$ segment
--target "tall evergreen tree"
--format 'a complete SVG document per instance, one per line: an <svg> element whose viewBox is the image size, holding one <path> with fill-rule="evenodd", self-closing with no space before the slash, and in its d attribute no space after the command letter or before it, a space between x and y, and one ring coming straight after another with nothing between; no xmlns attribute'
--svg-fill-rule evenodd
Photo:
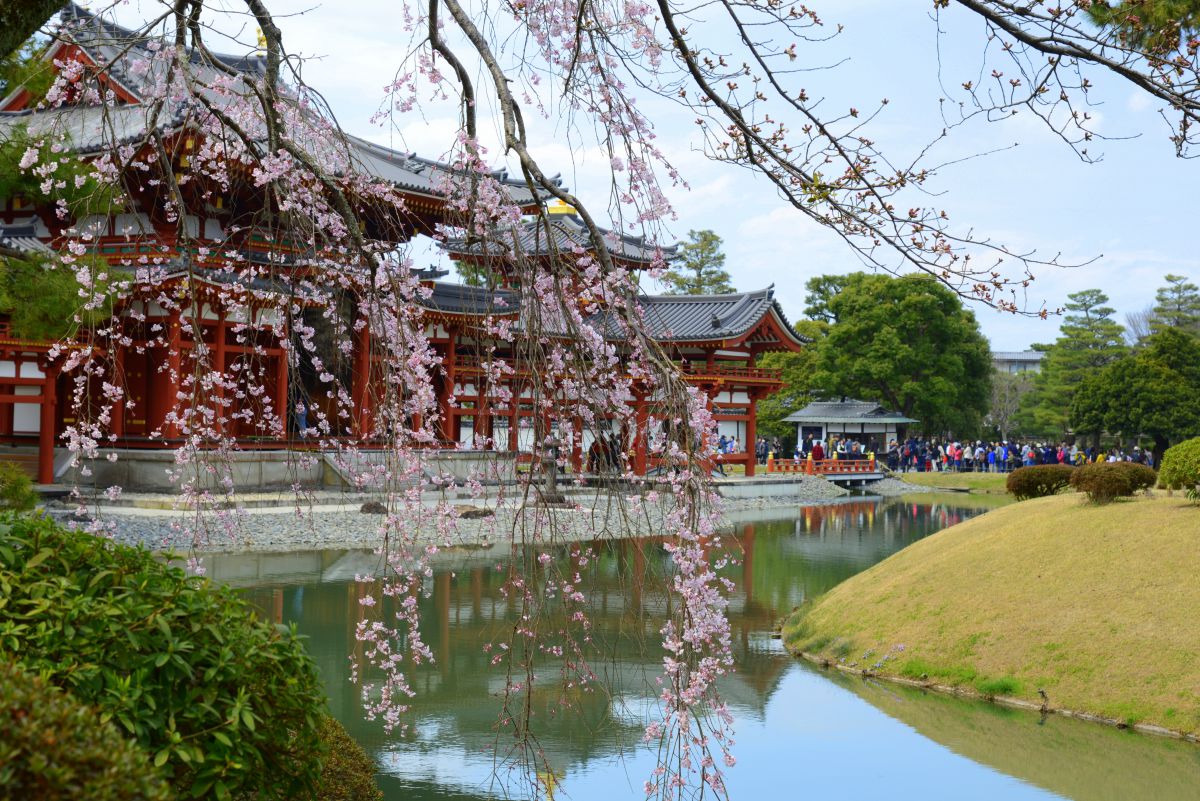
<svg viewBox="0 0 1200 801"><path fill-rule="evenodd" d="M831 307L831 301L851 281L852 275L819 275L811 278L807 281L805 287L807 292L804 312L810 319L831 324L837 323L836 315Z"/></svg>
<svg viewBox="0 0 1200 801"><path fill-rule="evenodd" d="M1142 349L1119 359L1090 375L1081 383L1071 405L1071 422L1078 431L1098 435L1104 432L1132 440L1147 436L1152 440L1156 463L1169 445L1200 434L1200 339L1178 328L1165 328L1148 337Z"/></svg>
<svg viewBox="0 0 1200 801"><path fill-rule="evenodd" d="M1188 281L1185 276L1169 274L1164 277L1167 285L1157 290L1155 303L1150 321L1151 330L1157 332L1167 328L1175 328L1194 333L1200 333L1200 287Z"/></svg>
<svg viewBox="0 0 1200 801"><path fill-rule="evenodd" d="M1017 428L1030 435L1054 439L1060 438L1069 431L1070 406L1080 382L1129 351L1124 339L1124 328L1113 319L1114 309L1106 305L1110 299L1100 290L1090 289L1069 295L1066 309L1071 313L1064 317L1059 336L1053 344L1033 346L1045 353L1041 370L1034 380L1033 390L1024 397L1017 420Z"/></svg>
<svg viewBox="0 0 1200 801"><path fill-rule="evenodd" d="M831 395L846 395L884 404L921 421L921 428L928 433L952 432L962 435L974 434L989 407L992 370L990 350L973 313L964 308L958 296L934 280L916 274L895 278L879 274L856 273L846 277L845 286L828 300L828 312L836 321L819 345L816 384Z"/></svg>
<svg viewBox="0 0 1200 801"><path fill-rule="evenodd" d="M735 292L729 273L724 270L725 258L722 248L723 240L714 232L708 229L699 231L688 231L688 241L680 245L680 254L677 258L677 269L670 270L663 276L668 285L667 293L677 295L725 294Z"/></svg>

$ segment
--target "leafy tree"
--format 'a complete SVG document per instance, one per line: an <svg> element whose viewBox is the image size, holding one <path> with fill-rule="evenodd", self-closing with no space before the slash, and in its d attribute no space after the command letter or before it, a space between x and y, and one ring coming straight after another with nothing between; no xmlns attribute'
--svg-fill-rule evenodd
<svg viewBox="0 0 1200 801"><path fill-rule="evenodd" d="M850 276L846 275L820 275L809 279L806 283L805 313L810 319L817 320L832 324L837 322L836 316L830 308L830 302L848 283Z"/></svg>
<svg viewBox="0 0 1200 801"><path fill-rule="evenodd" d="M708 229L699 231L692 230L688 232L689 241L680 246L677 261L679 269L668 270L663 279L670 285L666 294L685 295L726 294L735 292L729 273L724 270L725 256L721 249L723 241L716 233Z"/></svg>
<svg viewBox="0 0 1200 801"><path fill-rule="evenodd" d="M829 313L838 321L819 345L816 384L830 394L852 396L883 403L917 419L926 432L973 433L988 409L992 371L990 350L973 313L964 308L957 295L936 281L917 275L899 277L858 273L848 276L844 288L828 300Z"/></svg>
<svg viewBox="0 0 1200 801"><path fill-rule="evenodd" d="M1125 356L1087 377L1082 381L1070 407L1071 424L1079 431L1096 435L1105 432L1132 439L1144 436L1152 439L1156 464L1170 444L1200 434L1200 340L1187 332L1169 328L1153 334L1141 350Z"/></svg>
<svg viewBox="0 0 1200 801"><path fill-rule="evenodd" d="M5 97L19 87L24 87L36 101L42 99L53 82L53 73L40 58L44 42L35 38L27 41L16 50L0 57L0 98Z"/></svg>
<svg viewBox="0 0 1200 801"><path fill-rule="evenodd" d="M94 283L104 300L99 308L85 310L78 279L74 270L45 258L32 257L18 258L0 256L0 312L9 316L13 332L18 338L34 340L60 340L75 331L81 324L89 325L111 316L113 294L109 290L113 283L128 277L125 273L111 270L101 258L82 258L73 267L88 267Z"/></svg>
<svg viewBox="0 0 1200 801"><path fill-rule="evenodd" d="M1112 318L1114 310L1107 306L1108 298L1101 290L1090 289L1071 294L1065 308L1072 313L1064 318L1058 339L1052 345L1034 345L1045 354L1040 372L1035 376L1032 390L1024 397L1016 423L1023 433L1057 440L1067 433L1071 403L1080 382L1127 352L1123 327Z"/></svg>
<svg viewBox="0 0 1200 801"><path fill-rule="evenodd" d="M1165 276L1167 286L1157 289L1156 300L1149 323L1152 331L1156 332L1168 328L1176 328L1200 334L1200 287L1188 281L1185 276L1169 274Z"/></svg>
<svg viewBox="0 0 1200 801"><path fill-rule="evenodd" d="M812 341L801 353L765 353L759 360L759 366L782 370L783 388L778 392L760 401L757 406L757 429L759 434L771 438L779 437L786 448L794 444L797 429L793 423L784 423L782 419L816 399L819 390L815 381L820 343L829 327L821 322L809 320L798 320L793 327L798 334Z"/></svg>

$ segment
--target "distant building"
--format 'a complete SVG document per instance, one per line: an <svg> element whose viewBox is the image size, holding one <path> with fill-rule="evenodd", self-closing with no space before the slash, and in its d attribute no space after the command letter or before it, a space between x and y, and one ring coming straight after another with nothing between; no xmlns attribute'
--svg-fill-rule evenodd
<svg viewBox="0 0 1200 801"><path fill-rule="evenodd" d="M995 370L1002 373L1015 374L1026 372L1039 372L1044 353L1040 351L1027 350L1016 352L993 352L993 365Z"/></svg>
<svg viewBox="0 0 1200 801"><path fill-rule="evenodd" d="M870 451L882 452L890 439L902 439L906 432L907 425L918 421L873 402L844 398L834 401L816 401L784 418L784 422L795 422L798 427L798 442L804 443L810 434L814 441L828 441L830 437L855 439L865 444Z"/></svg>

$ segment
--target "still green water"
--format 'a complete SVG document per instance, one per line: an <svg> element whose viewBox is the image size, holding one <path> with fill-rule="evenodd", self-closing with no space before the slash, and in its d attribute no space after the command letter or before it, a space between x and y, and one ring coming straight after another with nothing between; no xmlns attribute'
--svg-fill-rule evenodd
<svg viewBox="0 0 1200 801"><path fill-rule="evenodd" d="M770 632L787 611L922 537L983 511L939 496L914 500L855 499L847 503L761 511L733 528L744 555L731 572L739 584L729 609L738 668L721 689L736 718L738 764L727 775L732 799L820 798L967 799L1200 799L1200 749L1193 745L858 680L818 670L786 656ZM521 752L511 734L497 723L505 674L490 665L484 646L510 631L516 610L502 591L511 559L530 559L532 554L495 549L445 552L435 557L432 590L422 603L424 633L437 662L413 671L414 709L407 732L389 735L362 715L357 688L347 681L357 621L378 612L358 603L365 591L353 577L374 570L376 557L358 550L212 557L209 574L241 587L267 616L295 623L308 638L330 695L330 709L379 763L381 786L389 800L545 798L548 783L558 799L641 799L643 782L653 767L653 754L638 743L657 694L652 681L662 666L656 627L667 607L660 583L669 572L669 559L656 540L593 543L585 580L599 610L593 614L594 668L608 692L561 693L555 662L544 663L531 701L538 744L549 768L532 787L514 764Z"/></svg>

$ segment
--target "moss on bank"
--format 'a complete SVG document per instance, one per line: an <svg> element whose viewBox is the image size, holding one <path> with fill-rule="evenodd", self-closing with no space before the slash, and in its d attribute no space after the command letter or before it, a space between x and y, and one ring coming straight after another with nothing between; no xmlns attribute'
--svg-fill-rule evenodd
<svg viewBox="0 0 1200 801"><path fill-rule="evenodd" d="M1039 689L1047 694L1050 707L1082 711L1130 723L1151 723L1190 733L1200 732L1200 590L1200 513L1183 498L1143 498L1100 507L1089 505L1081 496L1067 494L1010 505L928 537L844 583L793 616L784 627L785 642L793 652L805 651L879 673L968 687L986 695L1005 695L1040 703Z"/></svg>

